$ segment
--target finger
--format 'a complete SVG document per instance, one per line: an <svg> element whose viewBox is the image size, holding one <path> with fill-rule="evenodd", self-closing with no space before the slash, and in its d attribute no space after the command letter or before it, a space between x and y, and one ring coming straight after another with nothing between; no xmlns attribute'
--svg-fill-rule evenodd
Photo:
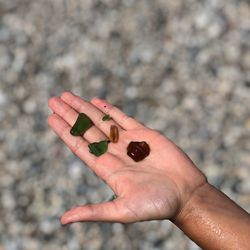
<svg viewBox="0 0 250 250"><path fill-rule="evenodd" d="M132 213L130 214L128 210L123 206L119 199L113 201L96 204L92 204L81 206L76 207L66 212L61 218L61 222L63 225L76 222L92 221L113 222L119 222L124 223L129 222L133 220Z"/></svg>
<svg viewBox="0 0 250 250"><path fill-rule="evenodd" d="M103 131L106 136L109 136L110 130L110 126L112 125L116 125L120 131L122 129L114 120L104 121L102 119L105 114L96 107L90 103L86 101L85 101L80 97L75 95L70 92L64 92L61 96L62 100L69 105L74 109L80 113L82 112L88 115L97 127L102 131Z"/></svg>
<svg viewBox="0 0 250 250"><path fill-rule="evenodd" d="M140 123L131 117L130 117L123 112L121 110L107 102L106 100L100 99L97 97L96 97L91 100L91 103L106 114L109 114L123 129L127 130L143 128L144 127L143 124Z"/></svg>
<svg viewBox="0 0 250 250"><path fill-rule="evenodd" d="M52 97L49 101L49 106L52 110L54 112L60 116L63 119L72 127L77 119L77 118L79 114L67 104L59 97ZM104 133L100 131L97 127L93 126L87 130L84 134L83 137L89 142L93 142L102 140L107 139L107 138Z"/></svg>
<svg viewBox="0 0 250 250"><path fill-rule="evenodd" d="M97 157L89 152L88 143L81 137L76 137L71 135L70 132L71 127L60 117L56 114L53 114L48 117L48 124L54 131L65 143L72 151L92 169L96 174L110 185L113 189L110 177L123 166L121 161L111 153L107 152L101 156Z"/></svg>
<svg viewBox="0 0 250 250"><path fill-rule="evenodd" d="M84 153L89 151L88 150L88 143L81 137L76 137L71 135L70 132L71 127L60 117L56 114L53 114L48 117L48 123L49 125L52 129L65 143L71 150L89 165L93 165L95 160L95 159L94 155Z"/></svg>

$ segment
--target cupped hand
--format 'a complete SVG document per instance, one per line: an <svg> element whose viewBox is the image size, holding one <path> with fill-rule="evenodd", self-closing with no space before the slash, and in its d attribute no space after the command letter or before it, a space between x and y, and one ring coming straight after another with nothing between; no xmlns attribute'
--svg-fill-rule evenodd
<svg viewBox="0 0 250 250"><path fill-rule="evenodd" d="M156 131L146 127L107 102L98 98L94 98L88 102L70 92L65 92L59 97L52 97L49 101L49 106L53 112L48 118L48 124L75 154L83 161L101 178L109 185L116 195L117 198L111 201L95 204L87 204L73 208L65 213L60 220L62 224L84 221L102 221L128 223L147 220L168 219L174 219L183 208L190 198L195 190L206 183L206 178L198 169L180 148L167 138ZM116 125L119 130L119 139L118 143L109 143L108 150L105 154L97 157L89 152L88 145L90 143L108 139L111 124ZM142 161L136 162L127 155L127 146L132 141L146 141L150 147L150 154ZM82 137L75 137L70 134L70 130L77 118L79 113L85 113L90 117L94 124ZM109 114L112 119L108 121L101 120L105 114Z"/></svg>

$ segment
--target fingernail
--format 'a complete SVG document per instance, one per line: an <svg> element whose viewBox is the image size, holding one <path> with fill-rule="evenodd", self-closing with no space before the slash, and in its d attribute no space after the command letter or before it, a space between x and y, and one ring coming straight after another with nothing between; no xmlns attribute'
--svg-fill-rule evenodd
<svg viewBox="0 0 250 250"><path fill-rule="evenodd" d="M60 221L62 226L64 226L68 224L67 220L66 220L63 218L62 217Z"/></svg>

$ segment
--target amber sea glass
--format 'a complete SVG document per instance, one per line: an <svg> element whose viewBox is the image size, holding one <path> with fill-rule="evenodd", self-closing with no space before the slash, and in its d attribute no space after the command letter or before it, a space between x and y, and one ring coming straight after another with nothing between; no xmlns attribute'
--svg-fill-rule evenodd
<svg viewBox="0 0 250 250"><path fill-rule="evenodd" d="M119 131L117 126L113 125L111 125L110 130L109 138L111 142L116 143L118 142L119 138Z"/></svg>

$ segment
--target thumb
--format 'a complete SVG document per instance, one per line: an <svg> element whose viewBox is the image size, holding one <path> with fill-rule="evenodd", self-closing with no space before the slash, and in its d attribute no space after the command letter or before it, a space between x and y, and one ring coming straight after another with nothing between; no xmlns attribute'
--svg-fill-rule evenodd
<svg viewBox="0 0 250 250"><path fill-rule="evenodd" d="M76 207L66 212L61 218L61 224L65 225L71 223L77 222L92 221L114 222L119 222L124 223L129 222L131 218L130 218L129 214L133 214L129 213L129 210L124 207L119 199L116 200L97 204L90 204Z"/></svg>

